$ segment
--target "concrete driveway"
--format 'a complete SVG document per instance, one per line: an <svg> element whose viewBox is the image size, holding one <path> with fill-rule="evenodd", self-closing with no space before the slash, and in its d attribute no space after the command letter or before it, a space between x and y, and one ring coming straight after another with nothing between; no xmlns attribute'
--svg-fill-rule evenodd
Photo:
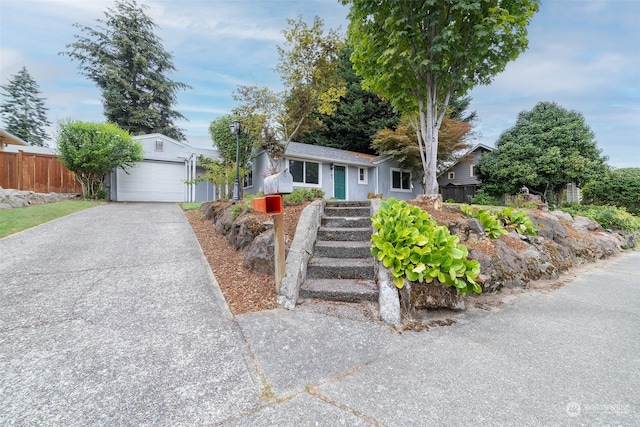
<svg viewBox="0 0 640 427"><path fill-rule="evenodd" d="M169 204L105 204L0 240L0 425L74 426L97 425L347 426L530 425L640 425L640 252L627 252L583 274L554 292L530 292L494 311L469 311L457 318L457 324L419 333L397 333L380 324L355 321L300 309L295 311L271 310L232 318L197 243L179 207Z"/></svg>

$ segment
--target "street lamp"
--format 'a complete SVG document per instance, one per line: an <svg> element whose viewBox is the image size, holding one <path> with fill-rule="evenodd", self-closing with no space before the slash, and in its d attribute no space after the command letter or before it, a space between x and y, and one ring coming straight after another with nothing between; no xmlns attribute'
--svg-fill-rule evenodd
<svg viewBox="0 0 640 427"><path fill-rule="evenodd" d="M234 201L240 200L239 185L239 148L240 124L240 120L235 120L230 124L230 128L231 134L236 134L236 163L235 178L232 197Z"/></svg>

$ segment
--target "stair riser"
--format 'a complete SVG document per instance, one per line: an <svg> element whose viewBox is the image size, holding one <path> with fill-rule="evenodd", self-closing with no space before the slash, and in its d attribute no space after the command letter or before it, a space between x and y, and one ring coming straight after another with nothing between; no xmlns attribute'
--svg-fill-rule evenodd
<svg viewBox="0 0 640 427"><path fill-rule="evenodd" d="M371 212L370 208L366 207L355 207L339 208L325 207L324 212L324 216L331 217L364 217L371 218Z"/></svg>
<svg viewBox="0 0 640 427"><path fill-rule="evenodd" d="M372 302L377 302L378 298L378 293L365 294L342 292L338 293L316 292L308 290L301 289L299 294L301 298L309 298L325 300L332 301L345 302L349 302L353 303L369 301Z"/></svg>
<svg viewBox="0 0 640 427"><path fill-rule="evenodd" d="M373 265L369 266L335 266L331 267L327 266L316 266L311 263L308 265L307 272L307 278L314 279L336 279L340 278L345 279L373 279L375 275Z"/></svg>
<svg viewBox="0 0 640 427"><path fill-rule="evenodd" d="M323 217L321 224L323 227L334 228L364 228L371 227L371 221L369 217L356 218L348 217L349 218L341 217Z"/></svg>
<svg viewBox="0 0 640 427"><path fill-rule="evenodd" d="M372 235L372 231L370 230L346 229L342 230L326 229L321 228L318 230L317 239L319 241L369 241Z"/></svg>
<svg viewBox="0 0 640 427"><path fill-rule="evenodd" d="M365 207L370 208L371 204L371 202L367 201L328 201L326 205L326 207Z"/></svg>
<svg viewBox="0 0 640 427"><path fill-rule="evenodd" d="M341 258L371 258L372 256L369 247L350 247L346 246L338 247L333 247L323 246L317 245L314 250L314 257ZM346 241L345 244L349 244Z"/></svg>

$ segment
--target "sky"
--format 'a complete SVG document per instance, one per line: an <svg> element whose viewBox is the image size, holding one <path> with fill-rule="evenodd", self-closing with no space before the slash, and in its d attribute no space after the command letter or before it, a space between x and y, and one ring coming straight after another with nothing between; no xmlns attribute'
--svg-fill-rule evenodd
<svg viewBox="0 0 640 427"><path fill-rule="evenodd" d="M531 110L538 102L553 101L565 108L581 113L594 133L598 145L612 167L640 167L640 0L544 0L529 27L529 48L514 61L488 85L474 88L469 94L472 99L470 110L477 112L476 138L473 142L493 146L501 133L515 125L519 112ZM283 89L279 76L274 70L278 60L277 47L285 42L281 31L287 27L287 20L301 17L310 24L316 15L324 21L325 29L334 29L346 34L348 8L335 0L138 0L150 7L146 12L158 26L156 34L162 38L165 49L172 54L176 72L170 76L172 80L189 84L193 88L179 93L176 109L189 120L175 123L186 132L188 141L195 146L212 147L207 130L213 119L230 113L237 103L231 95L239 85L265 86L277 91ZM54 136L57 123L62 120L104 121L100 93L93 83L77 72L77 63L60 54L79 32L74 23L91 26L114 4L114 0L0 0L0 84L6 84L24 65L38 84L53 126L47 131Z"/></svg>

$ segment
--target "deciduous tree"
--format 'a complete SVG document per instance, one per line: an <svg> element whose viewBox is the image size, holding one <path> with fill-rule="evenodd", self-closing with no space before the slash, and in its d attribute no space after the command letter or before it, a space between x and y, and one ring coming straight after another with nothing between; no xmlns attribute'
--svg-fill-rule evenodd
<svg viewBox="0 0 640 427"><path fill-rule="evenodd" d="M73 172L82 184L83 193L86 198L97 198L102 189L105 177L112 169L119 168L124 170L143 160L143 150L141 145L133 139L128 132L111 123L92 123L76 121L69 121L61 124L57 141L59 153L59 158L63 165Z"/></svg>
<svg viewBox="0 0 640 427"><path fill-rule="evenodd" d="M60 53L78 61L80 72L97 85L102 92L104 113L108 121L115 123L132 134L160 133L178 140L186 139L183 131L175 125L175 120L187 119L172 107L177 103L177 91L189 88L187 84L173 81L167 76L175 70L171 54L164 49L162 41L154 32L158 27L146 13L147 5L139 5L133 0L120 0L115 3L115 9L109 8L104 14L106 19L98 19L95 26L73 25L80 30L80 34L75 36L76 41L66 46L68 50Z"/></svg>
<svg viewBox="0 0 640 427"><path fill-rule="evenodd" d="M438 132L445 116L450 99L462 96L475 85L489 83L493 76L502 71L508 62L516 58L527 46L527 25L538 7L538 0L517 0L497 2L493 0L460 0L454 1L428 0L423 1L405 0L341 0L350 6L348 41L354 48L352 58L356 72L363 77L365 86L375 92L384 95L396 109L411 119L419 138L421 159L424 172L425 194L435 197L438 192L437 173Z"/></svg>
<svg viewBox="0 0 640 427"><path fill-rule="evenodd" d="M3 101L0 107L0 113L5 124L5 129L10 133L22 139L32 145L41 146L47 146L47 136L45 128L52 124L48 121L46 113L48 109L44 105L45 98L40 97L39 86L24 66L19 72L11 77L6 85L1 85Z"/></svg>
<svg viewBox="0 0 640 427"><path fill-rule="evenodd" d="M580 187L607 171L606 157L602 157L593 133L579 112L567 110L554 102L540 102L532 110L520 112L514 126L501 134L496 144L496 150L483 154L476 168L476 172L484 190L492 194L515 193L525 186L541 194L547 199L554 194L561 205L566 184L573 182Z"/></svg>

